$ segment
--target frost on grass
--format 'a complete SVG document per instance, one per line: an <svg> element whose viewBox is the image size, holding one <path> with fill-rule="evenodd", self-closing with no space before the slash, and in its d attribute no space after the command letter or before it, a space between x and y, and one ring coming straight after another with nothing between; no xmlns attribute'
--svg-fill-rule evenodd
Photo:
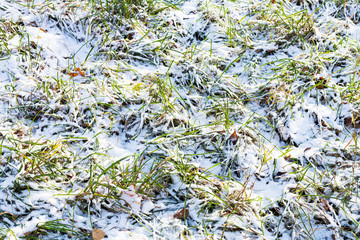
<svg viewBox="0 0 360 240"><path fill-rule="evenodd" d="M95 229L100 229L108 239L353 239L360 236L358 225L360 204L358 195L359 165L357 133L360 123L359 95L360 57L360 7L358 0L346 1L271 0L267 1L132 1L103 0L99 1L17 1L3 0L0 7L0 238L53 239L89 239Z"/></svg>

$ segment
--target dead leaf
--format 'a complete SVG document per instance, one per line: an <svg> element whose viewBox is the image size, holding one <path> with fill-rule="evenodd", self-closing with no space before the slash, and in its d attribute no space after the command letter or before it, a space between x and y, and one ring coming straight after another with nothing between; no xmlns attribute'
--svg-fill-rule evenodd
<svg viewBox="0 0 360 240"><path fill-rule="evenodd" d="M344 120L344 124L347 126L351 126L352 122L352 118L350 117L346 117Z"/></svg>
<svg viewBox="0 0 360 240"><path fill-rule="evenodd" d="M359 116L356 116L354 121L352 117L346 117L344 120L344 125L348 127L359 128L360 128L360 125Z"/></svg>
<svg viewBox="0 0 360 240"><path fill-rule="evenodd" d="M20 130L17 130L13 133L19 137L19 138L24 136L24 132Z"/></svg>
<svg viewBox="0 0 360 240"><path fill-rule="evenodd" d="M330 209L328 202L326 199L321 199L321 201L326 211L329 211Z"/></svg>
<svg viewBox="0 0 360 240"><path fill-rule="evenodd" d="M129 33L127 38L130 40L132 40L134 38L135 32L130 32L132 33Z"/></svg>
<svg viewBox="0 0 360 240"><path fill-rule="evenodd" d="M85 77L85 73L79 68L76 68L76 69L80 74L82 77Z"/></svg>
<svg viewBox="0 0 360 240"><path fill-rule="evenodd" d="M105 233L100 229L96 228L94 228L92 232L92 236L94 240L100 240L104 238L105 237Z"/></svg>
<svg viewBox="0 0 360 240"><path fill-rule="evenodd" d="M326 84L328 83L328 79L323 77L318 77L320 78L316 78L314 79L316 86L317 89L322 89L326 88Z"/></svg>
<svg viewBox="0 0 360 240"><path fill-rule="evenodd" d="M189 210L184 208L182 209L181 209L175 212L173 216L174 218L179 219L183 219L188 217L189 215Z"/></svg>
<svg viewBox="0 0 360 240"><path fill-rule="evenodd" d="M71 76L69 77L73 77L78 76L78 73L72 72L67 73Z"/></svg>
<svg viewBox="0 0 360 240"><path fill-rule="evenodd" d="M284 156L284 160L289 161L291 160L291 154Z"/></svg>
<svg viewBox="0 0 360 240"><path fill-rule="evenodd" d="M237 140L238 142L239 137L234 129L234 132L231 134L230 139L234 145L235 143L236 145Z"/></svg>

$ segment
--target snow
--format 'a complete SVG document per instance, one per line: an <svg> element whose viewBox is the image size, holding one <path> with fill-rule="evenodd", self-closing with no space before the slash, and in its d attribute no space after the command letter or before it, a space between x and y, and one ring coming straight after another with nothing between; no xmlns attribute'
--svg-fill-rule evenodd
<svg viewBox="0 0 360 240"><path fill-rule="evenodd" d="M285 1L283 10L295 20L282 25L277 1L183 1L175 7L166 7L155 16L150 16L140 8L137 21L107 29L86 1L52 1L38 0L27 3L3 0L0 5L0 26L6 33L0 37L0 238L16 239L35 232L44 224L54 220L88 233L95 227L102 229L108 239L256 239L277 239L276 232L281 231L281 239L314 237L318 239L330 239L333 234L339 238L358 233L359 207L356 186L360 173L358 169L358 129L346 126L345 121L359 113L358 92L358 52L360 39L359 6L353 0L339 7L334 1ZM315 23L310 32L295 41L296 31L288 35L295 22L308 17ZM174 217L175 212L184 208L190 209L186 221ZM52 231L48 238L70 238L67 233ZM329 209L321 207L321 199L328 199ZM327 80L325 87L315 85L318 79ZM159 9L167 5L160 3Z"/></svg>

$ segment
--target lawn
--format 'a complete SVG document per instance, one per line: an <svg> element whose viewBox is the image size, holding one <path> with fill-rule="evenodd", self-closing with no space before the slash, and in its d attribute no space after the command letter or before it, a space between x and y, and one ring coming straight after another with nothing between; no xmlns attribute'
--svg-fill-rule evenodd
<svg viewBox="0 0 360 240"><path fill-rule="evenodd" d="M214 240L257 239L360 239L360 162L358 136L360 123L360 0L49 0L0 0L0 239L194 239Z"/></svg>

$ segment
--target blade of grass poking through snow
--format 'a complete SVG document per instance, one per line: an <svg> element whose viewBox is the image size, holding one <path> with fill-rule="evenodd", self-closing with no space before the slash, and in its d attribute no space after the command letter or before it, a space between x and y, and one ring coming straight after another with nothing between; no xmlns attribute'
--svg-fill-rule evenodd
<svg viewBox="0 0 360 240"><path fill-rule="evenodd" d="M359 160L357 134L360 126L359 93L360 6L358 0L341 1L279 0L170 1L162 0L54 0L50 1L1 1L0 13L0 238L55 239L88 239L95 229L100 229L108 239L292 239L356 239L359 235L358 222L360 205L358 196Z"/></svg>

